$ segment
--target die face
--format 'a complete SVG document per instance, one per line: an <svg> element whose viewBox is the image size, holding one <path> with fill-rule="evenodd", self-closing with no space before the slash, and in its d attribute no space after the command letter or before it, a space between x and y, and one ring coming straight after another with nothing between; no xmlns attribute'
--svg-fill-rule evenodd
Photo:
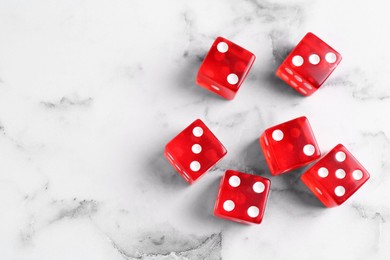
<svg viewBox="0 0 390 260"><path fill-rule="evenodd" d="M218 37L214 42L199 69L196 80L197 84L227 99L233 99L246 77L255 59L255 55L238 45L222 37Z"/></svg>
<svg viewBox="0 0 390 260"><path fill-rule="evenodd" d="M308 96L315 92L325 81L339 64L342 58L340 54L326 43L322 40L312 33L308 33L298 44L278 69L276 74L288 84L303 95Z"/></svg>
<svg viewBox="0 0 390 260"><path fill-rule="evenodd" d="M252 223L259 224L262 222L270 187L270 182L268 179L254 175L231 170L227 170L221 180L220 186L214 210L214 215L219 217L246 224Z"/></svg>
<svg viewBox="0 0 390 260"><path fill-rule="evenodd" d="M265 158L270 169L271 174L278 175L303 166L308 164L319 158L321 154L313 132L308 120L306 117L301 117L294 119L267 129L265 131L260 138L260 144L264 154Z"/></svg>
<svg viewBox="0 0 390 260"><path fill-rule="evenodd" d="M302 175L301 179L313 192L325 206L330 207L340 205L343 203L359 189L370 177L369 173L367 171L357 160L343 145L339 144L314 165L306 172Z"/></svg>
<svg viewBox="0 0 390 260"><path fill-rule="evenodd" d="M204 123L199 119L197 119L175 137L166 145L164 154L168 160L183 178L190 183L192 183L205 173L222 158L224 157L227 152L225 148L222 144Z"/></svg>

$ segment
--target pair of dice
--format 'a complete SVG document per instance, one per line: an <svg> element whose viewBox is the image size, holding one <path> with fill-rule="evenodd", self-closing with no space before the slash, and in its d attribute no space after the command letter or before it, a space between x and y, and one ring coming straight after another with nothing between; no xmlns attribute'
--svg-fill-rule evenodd
<svg viewBox="0 0 390 260"><path fill-rule="evenodd" d="M319 160L302 175L301 179L322 203L327 207L340 205L359 189L369 178L369 174L350 152L343 145L339 144ZM279 175L306 165L320 158L321 153L307 117L300 117L266 129L260 137L259 142L272 175ZM183 178L191 184L204 174L227 154L227 150L217 138L201 120L197 119L175 137L166 145L164 153L166 158ZM216 216L243 223L261 223L263 217L271 183L269 179L255 175L231 170L227 170L221 180L214 210Z"/></svg>
<svg viewBox="0 0 390 260"><path fill-rule="evenodd" d="M341 61L341 55L318 37L312 33L307 33L276 71L276 75L282 79L294 89L303 95L308 96L312 94L321 87L321 86ZM222 37L218 37L213 44L200 67L196 80L197 84L229 100L233 99L250 70L255 60L255 55L249 51L230 41Z"/></svg>

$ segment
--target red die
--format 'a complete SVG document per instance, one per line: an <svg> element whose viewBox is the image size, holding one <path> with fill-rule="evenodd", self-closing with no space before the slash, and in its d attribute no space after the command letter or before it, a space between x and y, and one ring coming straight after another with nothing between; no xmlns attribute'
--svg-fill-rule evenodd
<svg viewBox="0 0 390 260"><path fill-rule="evenodd" d="M275 126L274 126L265 130L263 134L260 137L260 144L271 173L273 175L279 175L288 171L301 167L310 163L319 158L321 154L314 135L308 120L306 117L300 117Z"/></svg>
<svg viewBox="0 0 390 260"><path fill-rule="evenodd" d="M263 217L270 187L270 180L259 176L254 175L231 170L227 170L221 180L213 215L242 223L253 223L260 224Z"/></svg>
<svg viewBox="0 0 390 260"><path fill-rule="evenodd" d="M205 124L199 119L197 119L175 137L166 145L164 153L166 158L184 179L191 184L210 169L214 165L221 159L224 157L227 152L225 148Z"/></svg>
<svg viewBox="0 0 390 260"><path fill-rule="evenodd" d="M343 145L339 144L334 148L307 171L302 175L301 179L322 203L327 207L333 207L342 204L362 186L370 177L369 173L366 170L346 148Z"/></svg>
<svg viewBox="0 0 390 260"><path fill-rule="evenodd" d="M229 100L233 99L247 75L255 59L255 55L245 49L230 41L219 36L214 42L203 62L201 65L196 78L196 83L201 86Z"/></svg>
<svg viewBox="0 0 390 260"><path fill-rule="evenodd" d="M340 62L342 58L340 54L319 38L311 33L307 33L303 39L302 39L277 70L276 75L282 79L293 88L304 96L308 96L314 93L324 82L330 75Z"/></svg>

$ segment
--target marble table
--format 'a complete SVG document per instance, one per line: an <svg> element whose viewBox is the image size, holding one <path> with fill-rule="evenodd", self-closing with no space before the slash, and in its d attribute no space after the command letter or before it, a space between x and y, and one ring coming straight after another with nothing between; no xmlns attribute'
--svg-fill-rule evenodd
<svg viewBox="0 0 390 260"><path fill-rule="evenodd" d="M2 1L0 8L0 259L69 260L102 259L119 260L126 259L274 259L390 259L390 126L388 114L390 107L390 27L389 4L385 1L288 0L259 1L180 1L104 0L65 1ZM302 169L277 177L270 176L258 143L258 137L266 127L303 115L309 118L323 153L340 143L346 145L372 175L370 181L341 207L326 209L300 181ZM343 55L343 61L321 89L311 97L304 98L273 75L286 53L309 31L316 33ZM193 185L188 186L163 157L164 144L196 118L201 118L219 138L228 150L228 155L211 171ZM220 178L226 169L234 169L271 178L272 189L262 225L244 225L216 218L212 213ZM253 52L258 58L234 101L224 100L196 85L194 79L201 61L214 39L220 34Z"/></svg>

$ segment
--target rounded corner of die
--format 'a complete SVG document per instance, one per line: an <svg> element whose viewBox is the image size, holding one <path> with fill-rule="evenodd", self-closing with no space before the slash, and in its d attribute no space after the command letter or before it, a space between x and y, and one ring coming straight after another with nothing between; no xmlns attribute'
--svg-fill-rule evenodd
<svg viewBox="0 0 390 260"><path fill-rule="evenodd" d="M300 179L301 181L301 182L305 184L306 186L310 187L310 174L311 170L310 169L306 171L301 175Z"/></svg>
<svg viewBox="0 0 390 260"><path fill-rule="evenodd" d="M315 35L312 31L308 31L305 35L306 36L315 36Z"/></svg>
<svg viewBox="0 0 390 260"><path fill-rule="evenodd" d="M316 152L314 158L315 156L314 160L316 160L320 158L321 158L322 154L323 155L319 148L318 149L318 145L316 145Z"/></svg>
<svg viewBox="0 0 390 260"><path fill-rule="evenodd" d="M164 149L164 153L166 156L170 155L170 152L171 148L170 150L171 142L170 140L169 142L165 144ZM170 157L172 157L171 155Z"/></svg>
<svg viewBox="0 0 390 260"><path fill-rule="evenodd" d="M341 143L338 143L334 148L334 150L347 150L345 146Z"/></svg>
<svg viewBox="0 0 390 260"><path fill-rule="evenodd" d="M234 174L234 170L228 169L226 169L222 177L223 178L230 175Z"/></svg>
<svg viewBox="0 0 390 260"><path fill-rule="evenodd" d="M302 40L306 39L315 38L319 38L316 34L311 31L308 31L304 36L302 39Z"/></svg>
<svg viewBox="0 0 390 260"><path fill-rule="evenodd" d="M202 130L203 130L203 127L204 129L206 125L205 124L200 118L196 118L195 120L191 122L189 126L191 127L195 127L197 126L202 128ZM201 135L201 133L200 132L196 135ZM203 132L204 131L199 130L199 131Z"/></svg>
<svg viewBox="0 0 390 260"><path fill-rule="evenodd" d="M258 139L259 145L260 143L261 148L263 148L265 140L264 141L265 137L264 132L263 132Z"/></svg>
<svg viewBox="0 0 390 260"><path fill-rule="evenodd" d="M226 156L228 152L225 146L221 143L220 142L221 146L222 153L221 156L222 156L221 159L225 156Z"/></svg>
<svg viewBox="0 0 390 260"><path fill-rule="evenodd" d="M307 122L308 124L309 122L309 121L307 117L305 116L300 116L295 119L300 120Z"/></svg>
<svg viewBox="0 0 390 260"><path fill-rule="evenodd" d="M269 193L269 188L271 185L271 180L267 178L263 177L262 177L264 182L268 185L267 186L266 188L268 191Z"/></svg>
<svg viewBox="0 0 390 260"><path fill-rule="evenodd" d="M219 35L219 36L216 37L214 41L214 44L218 44L220 42L227 42L228 40L224 37Z"/></svg>
<svg viewBox="0 0 390 260"><path fill-rule="evenodd" d="M339 52L335 51L337 56L338 56L338 59L337 64L338 64L342 61L343 57L342 56Z"/></svg>
<svg viewBox="0 0 390 260"><path fill-rule="evenodd" d="M364 170L366 174L367 177L366 178L368 181L371 177L371 175L364 167Z"/></svg>
<svg viewBox="0 0 390 260"><path fill-rule="evenodd" d="M203 123L203 122L200 118L196 118L193 122L194 123Z"/></svg>
<svg viewBox="0 0 390 260"><path fill-rule="evenodd" d="M269 171L272 176L277 176L282 174L284 172L279 171L275 169L271 166L269 164Z"/></svg>
<svg viewBox="0 0 390 260"><path fill-rule="evenodd" d="M195 84L200 85L198 86L202 86L201 79L200 81L201 75L200 74L201 70L201 66L200 66L196 75L195 80Z"/></svg>

